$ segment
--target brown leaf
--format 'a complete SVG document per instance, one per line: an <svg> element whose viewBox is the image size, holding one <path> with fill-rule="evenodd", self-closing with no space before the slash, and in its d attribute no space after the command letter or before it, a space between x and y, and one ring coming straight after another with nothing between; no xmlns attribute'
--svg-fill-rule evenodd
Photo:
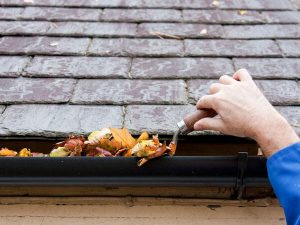
<svg viewBox="0 0 300 225"><path fill-rule="evenodd" d="M118 150L115 154L115 156L120 156L124 154L125 153L126 154L128 150L129 149L126 148Z"/></svg>
<svg viewBox="0 0 300 225"><path fill-rule="evenodd" d="M139 167L146 163L149 159L145 158L143 158L139 160L137 164Z"/></svg>
<svg viewBox="0 0 300 225"><path fill-rule="evenodd" d="M169 147L170 151L169 155L172 156L175 154L177 146L176 145L174 142L170 142Z"/></svg>
<svg viewBox="0 0 300 225"><path fill-rule="evenodd" d="M132 155L132 150L130 149L129 148L123 156L127 157L131 157Z"/></svg>

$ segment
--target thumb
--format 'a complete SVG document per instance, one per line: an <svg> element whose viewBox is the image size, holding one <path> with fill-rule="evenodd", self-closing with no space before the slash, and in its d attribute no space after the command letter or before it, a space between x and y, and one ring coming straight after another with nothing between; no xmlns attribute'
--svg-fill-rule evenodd
<svg viewBox="0 0 300 225"><path fill-rule="evenodd" d="M218 131L222 132L224 129L224 123L221 118L215 118L217 117L211 118L209 118L207 117L200 120L194 124L194 129L199 131L204 130L211 130Z"/></svg>

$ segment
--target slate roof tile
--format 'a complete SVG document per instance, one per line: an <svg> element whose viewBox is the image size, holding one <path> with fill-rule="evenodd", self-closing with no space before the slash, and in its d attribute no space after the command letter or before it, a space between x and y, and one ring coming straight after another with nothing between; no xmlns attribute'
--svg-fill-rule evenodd
<svg viewBox="0 0 300 225"><path fill-rule="evenodd" d="M80 36L85 37L89 36L98 37L132 37L136 35L136 29L137 25L132 23L109 23L89 22L54 22L50 28L46 33L50 35L67 36Z"/></svg>
<svg viewBox="0 0 300 225"><path fill-rule="evenodd" d="M183 80L128 80L103 79L101 80L80 80L76 86L72 102L78 104L183 104L187 103L185 89L185 84Z"/></svg>
<svg viewBox="0 0 300 225"><path fill-rule="evenodd" d="M54 136L65 136L70 133L87 134L102 127L122 127L122 106L88 106L54 105L42 105L44 104L35 105L29 104L31 105L16 105L8 106L3 115L2 127L6 130L7 135L38 136L45 136L49 137Z"/></svg>
<svg viewBox="0 0 300 225"><path fill-rule="evenodd" d="M20 19L37 20L61 21L98 21L102 11L101 9L97 9L77 8L72 8L50 7L26 7L19 17Z"/></svg>
<svg viewBox="0 0 300 225"><path fill-rule="evenodd" d="M273 40L222 40L218 39L210 40L186 39L184 40L185 46L185 54L188 56L218 56L236 57L234 56L246 57L253 56L253 57L279 56L281 55L281 51Z"/></svg>
<svg viewBox="0 0 300 225"><path fill-rule="evenodd" d="M282 51L285 56L292 57L300 57L300 40L277 40L277 42Z"/></svg>
<svg viewBox="0 0 300 225"><path fill-rule="evenodd" d="M20 78L16 79L8 78L0 78L0 85L1 86L0 93L0 103L10 104L21 103L62 103L67 102L71 99L73 89L76 81L71 79L40 78L35 79L25 78Z"/></svg>
<svg viewBox="0 0 300 225"><path fill-rule="evenodd" d="M29 21L0 21L0 31L2 35L20 35L18 34L27 35L45 35L49 28L50 24L50 23L42 21L37 21L33 22Z"/></svg>
<svg viewBox="0 0 300 225"><path fill-rule="evenodd" d="M300 105L300 86L296 81L288 80L290 81L284 80L261 80L256 82L259 88L273 105Z"/></svg>
<svg viewBox="0 0 300 225"><path fill-rule="evenodd" d="M124 78L128 77L131 62L130 58L120 57L85 57L63 56L35 56L26 68L23 75L33 77L60 77L67 78L65 77L88 78ZM0 60L1 63L1 57Z"/></svg>
<svg viewBox="0 0 300 225"><path fill-rule="evenodd" d="M42 54L57 55L83 55L86 53L88 45L90 40L87 38L76 38L54 37L23 37L5 36L0 39L0 54L6 54L15 55L13 54L22 55L33 55L37 54L38 55Z"/></svg>
<svg viewBox="0 0 300 225"><path fill-rule="evenodd" d="M218 25L209 25L199 24L177 23L143 23L138 26L138 28L137 35L143 37L153 37L156 33L158 37L161 33L162 37L164 34L169 35L188 38L217 38L222 36L223 30L222 26Z"/></svg>
<svg viewBox="0 0 300 225"><path fill-rule="evenodd" d="M76 0L78 1L70 0L41 0L37 2L33 2L20 0L0 0L0 5L9 6L24 6L29 5L44 6L85 7L125 7L148 8L196 8L205 9L209 8L232 9L257 9L280 10L289 10L295 7L289 0L264 0L266 1L254 0L250 1L244 0L237 0L233 1L221 0L216 4L210 0L165 0L164 1L158 0L142 0L144 1L136 0Z"/></svg>
<svg viewBox="0 0 300 225"><path fill-rule="evenodd" d="M279 38L300 38L300 25L284 25L273 24L271 25L258 25L228 26L224 26L224 28L225 32L224 37L228 38L241 39L257 39L268 38L272 39Z"/></svg>
<svg viewBox="0 0 300 225"><path fill-rule="evenodd" d="M190 58L186 57L184 58L134 58L132 63L131 72L131 76L134 78L152 79L153 78L161 79L180 78L217 78L225 74L232 74L234 71L231 59L225 58Z"/></svg>
<svg viewBox="0 0 300 225"><path fill-rule="evenodd" d="M152 133L173 134L176 130L177 122L181 120L184 116L194 111L194 106L190 105L179 105L175 106L163 105L131 105L126 108L125 122L124 124L132 133L137 134L142 130L146 130Z"/></svg>
<svg viewBox="0 0 300 225"><path fill-rule="evenodd" d="M0 113L1 115L4 111L5 109L5 106L1 105L0 106Z"/></svg>
<svg viewBox="0 0 300 225"><path fill-rule="evenodd" d="M87 53L91 55L106 56L182 56L184 50L183 46L183 42L179 40L161 39L129 39L123 38L125 39L93 39L92 43Z"/></svg>
<svg viewBox="0 0 300 225"><path fill-rule="evenodd" d="M282 107L276 107L276 108L289 122L293 127L297 133L299 136L300 134L300 116L299 111L300 113L300 107L298 106L292 106L284 107L280 106Z"/></svg>
<svg viewBox="0 0 300 225"><path fill-rule="evenodd" d="M300 58L234 58L233 61L236 70L240 68L247 68L253 77L259 79L296 79L300 77Z"/></svg>
<svg viewBox="0 0 300 225"><path fill-rule="evenodd" d="M230 75L236 70L242 68L248 69L265 95L290 122L300 135L300 94L300 23L299 0L235 0L231 1L223 0L142 0L43 0L35 1L13 0L0 0L0 136L20 135L39 136L66 136L70 133L86 133L106 126L127 127L137 135L142 130L147 130L152 133L171 134L175 131L176 123L185 115L195 109L193 105L203 95L207 93L209 86L224 74Z"/></svg>
<svg viewBox="0 0 300 225"><path fill-rule="evenodd" d="M106 8L108 9L104 9L102 14L100 18L100 20L105 21L110 21L117 22L121 21L128 22L151 22L179 22L182 20L181 11L176 9L122 9L118 9Z"/></svg>
<svg viewBox="0 0 300 225"><path fill-rule="evenodd" d="M29 58L25 56L0 56L0 77L18 77L21 73L29 60Z"/></svg>
<svg viewBox="0 0 300 225"><path fill-rule="evenodd" d="M240 14L238 10L183 10L183 20L186 22L208 23L221 24L252 24L265 23L265 19L262 14L258 11L250 11L243 15Z"/></svg>
<svg viewBox="0 0 300 225"><path fill-rule="evenodd" d="M24 10L23 8L14 7L4 8L0 7L0 19L10 20L14 20L18 18Z"/></svg>
<svg viewBox="0 0 300 225"><path fill-rule="evenodd" d="M265 19L267 23L276 23L280 24L289 23L300 23L300 15L299 17L300 12L298 11L265 11L261 13Z"/></svg>

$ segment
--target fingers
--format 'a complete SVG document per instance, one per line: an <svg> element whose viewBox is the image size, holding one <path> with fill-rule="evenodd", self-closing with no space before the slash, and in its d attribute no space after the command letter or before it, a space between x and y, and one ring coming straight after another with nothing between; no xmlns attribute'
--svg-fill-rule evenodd
<svg viewBox="0 0 300 225"><path fill-rule="evenodd" d="M224 75L220 77L219 80L220 83L226 85L228 85L233 84L237 81L231 77L227 75Z"/></svg>
<svg viewBox="0 0 300 225"><path fill-rule="evenodd" d="M212 109L213 107L213 95L206 95L202 97L201 97L197 103L196 105L197 109Z"/></svg>
<svg viewBox="0 0 300 225"><path fill-rule="evenodd" d="M242 81L253 81L251 76L246 69L242 69L238 70L238 71L234 73L233 77L235 80Z"/></svg>
<svg viewBox="0 0 300 225"><path fill-rule="evenodd" d="M236 83L237 81L231 77L227 75L224 75L219 78L219 83L213 83L210 87L209 92L210 94L214 94L220 91L224 86L225 85L230 85Z"/></svg>
<svg viewBox="0 0 300 225"><path fill-rule="evenodd" d="M217 118L213 117L215 118L204 118L195 123L194 128L194 129L199 131L204 130L211 130L218 131L222 132L224 129L224 124L221 118Z"/></svg>
<svg viewBox="0 0 300 225"><path fill-rule="evenodd" d="M214 94L220 91L223 85L218 83L214 83L210 86L209 91L209 93L212 94Z"/></svg>

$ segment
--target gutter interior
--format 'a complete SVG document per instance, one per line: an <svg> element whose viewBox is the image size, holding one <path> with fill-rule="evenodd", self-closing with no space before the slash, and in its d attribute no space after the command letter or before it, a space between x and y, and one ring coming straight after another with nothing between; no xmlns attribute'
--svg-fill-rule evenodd
<svg viewBox="0 0 300 225"><path fill-rule="evenodd" d="M176 156L216 156L237 155L238 152L248 152L248 155L257 155L258 149L257 144L253 141L249 139L232 137L230 136L212 136L206 135L208 136L183 136L179 137L178 146L176 153ZM19 150L22 148L30 148L34 152L49 153L53 147L55 143L60 141L64 139L51 138L31 137L19 137L0 137L0 147L7 147L15 150ZM160 139L163 140L169 141L173 138L170 136L160 136Z"/></svg>

